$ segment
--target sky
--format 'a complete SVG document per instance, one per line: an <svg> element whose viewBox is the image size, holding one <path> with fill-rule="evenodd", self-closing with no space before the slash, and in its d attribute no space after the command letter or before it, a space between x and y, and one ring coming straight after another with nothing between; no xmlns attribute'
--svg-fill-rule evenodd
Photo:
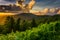
<svg viewBox="0 0 60 40"><path fill-rule="evenodd" d="M44 8L53 8L60 7L60 0L35 0L36 2L35 7L34 5L33 9L38 10L40 10ZM0 6L1 4L5 5L3 4L8 4L13 3L13 4L17 1L13 0L0 0ZM27 3L31 0L27 0L25 2Z"/></svg>

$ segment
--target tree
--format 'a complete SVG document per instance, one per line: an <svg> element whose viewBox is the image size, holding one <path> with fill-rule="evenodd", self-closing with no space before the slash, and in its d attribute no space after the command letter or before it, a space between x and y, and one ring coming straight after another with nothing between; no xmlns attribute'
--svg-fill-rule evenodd
<svg viewBox="0 0 60 40"><path fill-rule="evenodd" d="M20 18L18 18L15 24L15 28L14 26L15 30L14 31L16 31L16 30L19 31L20 29Z"/></svg>
<svg viewBox="0 0 60 40"><path fill-rule="evenodd" d="M20 27L20 30L23 31L27 30L29 26L28 27L28 22L25 20L24 19Z"/></svg>
<svg viewBox="0 0 60 40"><path fill-rule="evenodd" d="M32 18L31 27L36 27L37 25L34 18L33 20Z"/></svg>
<svg viewBox="0 0 60 40"><path fill-rule="evenodd" d="M6 30L8 33L12 32L13 28L14 30L15 21L14 23L14 18L12 16L8 16L6 19L5 24Z"/></svg>

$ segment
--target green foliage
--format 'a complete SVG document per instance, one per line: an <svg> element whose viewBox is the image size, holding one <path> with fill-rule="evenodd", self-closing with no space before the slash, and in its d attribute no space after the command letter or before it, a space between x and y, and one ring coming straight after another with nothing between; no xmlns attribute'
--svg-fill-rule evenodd
<svg viewBox="0 0 60 40"><path fill-rule="evenodd" d="M60 17L52 16L51 17L49 16L50 17L44 16L43 16L39 19L33 19L29 21L25 20L21 20L20 18L15 19L11 16L8 16L5 21L5 24L4 25L0 25L0 40L60 40L60 18L59 20ZM44 18L43 19L43 17L44 17ZM54 19L53 20L53 18L54 18ZM7 34L8 33L10 34ZM7 35L4 35L5 34Z"/></svg>
<svg viewBox="0 0 60 40"><path fill-rule="evenodd" d="M20 29L20 18L18 18L15 23L14 30L15 33L17 29L18 32Z"/></svg>
<svg viewBox="0 0 60 40"><path fill-rule="evenodd" d="M32 27L36 27L37 25L35 19L32 19L31 26Z"/></svg>
<svg viewBox="0 0 60 40"><path fill-rule="evenodd" d="M56 22L50 22L49 24L46 23L45 24L41 24L38 27L33 28L31 30L27 30L23 32L19 32L17 31L15 34L13 31L12 33L8 34L6 36L5 35L0 36L0 38L1 40L60 40L60 34L59 33L60 32L60 28L58 24L60 24L59 22L56 21ZM56 25L57 25L57 26ZM58 27L57 26L58 26ZM52 29L51 29L52 28ZM59 29L58 28L59 28ZM58 30L57 29L58 29ZM58 31L59 30L59 31Z"/></svg>
<svg viewBox="0 0 60 40"><path fill-rule="evenodd" d="M9 15L6 19L5 24L6 30L8 33L12 32L12 31L14 28L14 23L15 25L14 18L10 16Z"/></svg>
<svg viewBox="0 0 60 40"><path fill-rule="evenodd" d="M29 23L27 21L23 20L23 21L20 28L22 30L20 31L24 31L27 30L29 26L28 25Z"/></svg>

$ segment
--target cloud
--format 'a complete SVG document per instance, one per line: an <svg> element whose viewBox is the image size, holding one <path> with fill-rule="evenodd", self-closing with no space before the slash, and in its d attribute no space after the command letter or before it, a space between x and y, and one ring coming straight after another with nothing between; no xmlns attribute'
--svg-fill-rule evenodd
<svg viewBox="0 0 60 40"><path fill-rule="evenodd" d="M5 0L0 0L0 1L4 1Z"/></svg>
<svg viewBox="0 0 60 40"><path fill-rule="evenodd" d="M32 11L33 14L38 15L51 15L60 14L60 8L52 8L48 9L50 8L46 8L40 11Z"/></svg>
<svg viewBox="0 0 60 40"><path fill-rule="evenodd" d="M0 0L0 5L3 4L7 3L3 0Z"/></svg>
<svg viewBox="0 0 60 40"><path fill-rule="evenodd" d="M59 14L60 14L60 10L56 13Z"/></svg>
<svg viewBox="0 0 60 40"><path fill-rule="evenodd" d="M55 12L55 8L51 8L50 11L50 13L54 13Z"/></svg>
<svg viewBox="0 0 60 40"><path fill-rule="evenodd" d="M15 2L17 0L5 0L3 1L11 2Z"/></svg>
<svg viewBox="0 0 60 40"><path fill-rule="evenodd" d="M43 8L49 8L60 7L60 0L35 0L36 2L36 3L33 9L36 9L37 10ZM0 4L4 4L7 3L5 4L9 3L7 4L11 3L15 3L17 1L15 0L0 0ZM30 0L26 0L25 3L29 3ZM36 7L37 8L35 8L35 7Z"/></svg>
<svg viewBox="0 0 60 40"><path fill-rule="evenodd" d="M14 3L14 2L7 0L0 0L0 5L2 5Z"/></svg>
<svg viewBox="0 0 60 40"><path fill-rule="evenodd" d="M46 7L43 11L44 14L48 13L49 11L48 7L47 9Z"/></svg>
<svg viewBox="0 0 60 40"><path fill-rule="evenodd" d="M36 0L36 3L33 9L37 9L36 10L40 9L49 8L56 8L60 7L60 0Z"/></svg>

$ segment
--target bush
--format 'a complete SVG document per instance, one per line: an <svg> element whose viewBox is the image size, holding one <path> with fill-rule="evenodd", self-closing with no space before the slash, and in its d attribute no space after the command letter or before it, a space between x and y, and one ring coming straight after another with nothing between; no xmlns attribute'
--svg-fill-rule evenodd
<svg viewBox="0 0 60 40"><path fill-rule="evenodd" d="M60 28L59 28L59 25L57 25L57 23L60 24L60 23L57 22L50 22L49 24L46 23L45 24L41 24L38 27L34 28L31 29L31 30L27 30L23 32L19 32L18 31L16 33L12 32L13 33L7 34L5 37L4 35L0 36L0 39L2 40L3 39L3 40L60 40L60 34L59 35L55 33L60 32ZM55 27L59 28L58 30ZM53 28L51 29L51 28ZM56 26L57 25L57 26ZM57 26L58 26L58 27ZM57 30L57 31L56 30ZM59 30L59 31L58 31ZM7 38L6 38L7 37Z"/></svg>

